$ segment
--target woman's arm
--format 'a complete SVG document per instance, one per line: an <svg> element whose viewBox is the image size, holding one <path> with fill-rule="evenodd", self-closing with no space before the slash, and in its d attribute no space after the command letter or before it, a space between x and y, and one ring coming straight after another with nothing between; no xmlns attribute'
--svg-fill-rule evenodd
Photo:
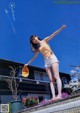
<svg viewBox="0 0 80 113"><path fill-rule="evenodd" d="M28 63L23 66L27 66L32 62L33 62L36 57L38 56L39 52L40 51L36 51L35 55L34 55Z"/></svg>
<svg viewBox="0 0 80 113"><path fill-rule="evenodd" d="M44 39L46 42L47 42L53 38L60 32L65 28L66 28L66 25L63 25L63 26L53 33L49 36Z"/></svg>

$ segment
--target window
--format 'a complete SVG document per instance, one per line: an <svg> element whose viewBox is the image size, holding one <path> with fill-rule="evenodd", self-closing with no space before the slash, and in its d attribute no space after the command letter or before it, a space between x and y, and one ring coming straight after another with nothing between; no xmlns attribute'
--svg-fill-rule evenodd
<svg viewBox="0 0 80 113"><path fill-rule="evenodd" d="M19 67L18 76L22 76L22 71Z"/></svg>
<svg viewBox="0 0 80 113"><path fill-rule="evenodd" d="M35 71L34 72L35 80L40 80L40 77L39 72Z"/></svg>
<svg viewBox="0 0 80 113"><path fill-rule="evenodd" d="M46 73L37 71L34 72L35 80L36 80L49 81L49 79Z"/></svg>
<svg viewBox="0 0 80 113"><path fill-rule="evenodd" d="M45 81L49 81L49 77L48 77L47 73L43 73L43 80Z"/></svg>

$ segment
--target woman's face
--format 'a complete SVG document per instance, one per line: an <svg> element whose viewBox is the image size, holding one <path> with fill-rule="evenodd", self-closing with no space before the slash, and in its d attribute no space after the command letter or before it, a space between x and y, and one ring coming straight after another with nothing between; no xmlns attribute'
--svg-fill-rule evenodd
<svg viewBox="0 0 80 113"><path fill-rule="evenodd" d="M39 41L38 37L34 37L32 40L33 43L37 44Z"/></svg>

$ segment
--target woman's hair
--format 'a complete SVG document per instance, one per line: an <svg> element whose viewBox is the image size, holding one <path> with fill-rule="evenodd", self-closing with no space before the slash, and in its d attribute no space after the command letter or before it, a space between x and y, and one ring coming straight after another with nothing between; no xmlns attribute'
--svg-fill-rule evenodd
<svg viewBox="0 0 80 113"><path fill-rule="evenodd" d="M30 41L32 52L36 52L40 46L40 44L37 44L33 43L33 39L36 37L40 40L41 40L38 36L34 35L31 35L30 37Z"/></svg>

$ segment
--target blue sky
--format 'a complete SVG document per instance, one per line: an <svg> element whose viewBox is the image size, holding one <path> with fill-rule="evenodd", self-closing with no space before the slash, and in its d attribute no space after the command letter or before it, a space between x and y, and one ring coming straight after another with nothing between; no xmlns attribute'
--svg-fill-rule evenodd
<svg viewBox="0 0 80 113"><path fill-rule="evenodd" d="M58 29L64 24L68 25L66 26L68 27L61 32L53 39L48 43L50 44L52 49L59 60L60 62L60 72L70 73L70 70L72 70L72 67L70 67L70 64L76 65L80 65L80 4L58 4L54 3L54 0L13 0L15 1L9 0L0 0L0 58L9 60L26 64L31 58L35 54L31 52L30 44L29 43L29 39L32 34L34 34L38 35L42 39L49 35ZM39 55L31 65L39 67L44 68L44 60L41 54L39 54ZM12 15L10 5L11 2L15 3L14 11L15 21ZM8 11L8 15L6 14L5 9Z"/></svg>

